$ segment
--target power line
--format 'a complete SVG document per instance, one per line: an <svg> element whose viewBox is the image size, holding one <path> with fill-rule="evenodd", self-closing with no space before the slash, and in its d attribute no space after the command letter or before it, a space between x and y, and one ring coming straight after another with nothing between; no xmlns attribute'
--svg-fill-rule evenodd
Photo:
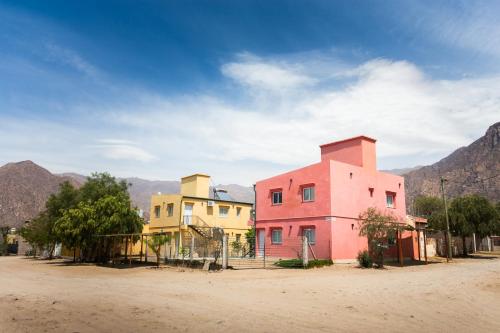
<svg viewBox="0 0 500 333"><path fill-rule="evenodd" d="M470 182L474 183L482 182L484 181L495 178L500 176L500 174L499 174L486 178L479 178L476 180ZM444 179L448 182L458 183L460 183L454 180Z"/></svg>

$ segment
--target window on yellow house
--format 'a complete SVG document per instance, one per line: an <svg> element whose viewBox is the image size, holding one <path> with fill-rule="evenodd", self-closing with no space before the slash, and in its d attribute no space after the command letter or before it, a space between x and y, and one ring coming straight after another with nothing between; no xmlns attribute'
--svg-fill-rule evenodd
<svg viewBox="0 0 500 333"><path fill-rule="evenodd" d="M168 205L167 203L167 216L173 216L173 211L174 205L173 203L169 203Z"/></svg>
<svg viewBox="0 0 500 333"><path fill-rule="evenodd" d="M225 206L219 206L219 217L228 217L229 207Z"/></svg>
<svg viewBox="0 0 500 333"><path fill-rule="evenodd" d="M237 207L236 211L236 215L239 217L241 214L241 207Z"/></svg>
<svg viewBox="0 0 500 333"><path fill-rule="evenodd" d="M159 218L160 216L160 211L161 207L158 205L159 206L155 206L154 209L154 214L156 218Z"/></svg>

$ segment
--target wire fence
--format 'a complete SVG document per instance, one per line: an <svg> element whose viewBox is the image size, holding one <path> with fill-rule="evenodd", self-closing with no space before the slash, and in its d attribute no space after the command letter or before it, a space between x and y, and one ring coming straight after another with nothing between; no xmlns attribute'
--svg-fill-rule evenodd
<svg viewBox="0 0 500 333"><path fill-rule="evenodd" d="M103 235L104 244L111 244L111 253L110 260L113 264L118 263L126 263L131 264L135 262L176 264L184 264L193 267L203 266L207 263L216 267L234 269L281 268L280 262L287 261L294 261L300 266L306 258L314 258L314 253L303 237L299 236L294 239L287 239L286 244L274 243L268 238L257 240L253 237L245 237L244 232L235 235L226 233L220 228L205 228L201 230L193 230L181 233L170 233L166 232L137 235ZM168 240L166 243L154 248L151 241L154 235L166 235Z"/></svg>

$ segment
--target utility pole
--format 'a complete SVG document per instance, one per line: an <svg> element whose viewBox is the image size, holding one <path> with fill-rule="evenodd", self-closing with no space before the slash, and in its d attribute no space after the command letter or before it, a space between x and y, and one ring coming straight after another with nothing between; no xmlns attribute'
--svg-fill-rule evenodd
<svg viewBox="0 0 500 333"><path fill-rule="evenodd" d="M451 237L449 225L449 220L447 204L444 186L444 182L447 180L442 177L440 177L441 187L442 197L444 205L446 224L446 229L447 249L447 262L452 261Z"/></svg>
<svg viewBox="0 0 500 333"><path fill-rule="evenodd" d="M253 185L254 195L254 203L252 212L253 222L254 239L254 243L253 248L254 252L253 254L255 259L257 256L257 232L256 228L257 220L257 199L256 184Z"/></svg>

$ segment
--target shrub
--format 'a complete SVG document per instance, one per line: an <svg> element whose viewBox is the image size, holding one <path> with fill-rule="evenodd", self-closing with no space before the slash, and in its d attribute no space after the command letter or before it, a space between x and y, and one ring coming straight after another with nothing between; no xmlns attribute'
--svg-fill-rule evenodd
<svg viewBox="0 0 500 333"><path fill-rule="evenodd" d="M281 260L277 261L274 265L285 268L311 268L318 267L329 266L333 264L333 261L329 259L323 259L309 260L307 267L304 267L301 259L289 259L285 260Z"/></svg>
<svg viewBox="0 0 500 333"><path fill-rule="evenodd" d="M368 251L364 250L365 251L360 251L358 254L357 259L361 267L367 268L371 268L373 264L372 258L370 256Z"/></svg>

